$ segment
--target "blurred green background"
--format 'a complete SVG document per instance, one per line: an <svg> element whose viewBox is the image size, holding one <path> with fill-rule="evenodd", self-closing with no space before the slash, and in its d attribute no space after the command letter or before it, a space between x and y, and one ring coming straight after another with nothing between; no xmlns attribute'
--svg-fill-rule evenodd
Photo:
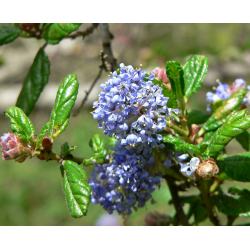
<svg viewBox="0 0 250 250"><path fill-rule="evenodd" d="M210 64L208 73L200 90L189 99L188 108L206 110L205 96L207 91L212 91L212 87L216 85L217 77L224 83L230 84L237 78L244 78L249 84L250 80L250 24L110 24L110 30L114 36L112 43L113 52L119 63L130 64L137 68L141 63L148 72L156 66L164 67L167 60L177 60L183 65L192 54L202 54L208 57ZM54 162L45 162L34 159L26 160L23 164L0 160L0 225L95 225L100 216L107 213L98 205L90 204L87 216L79 219L71 218L67 208L62 188L59 166ZM44 124L48 121L58 86L66 75L76 72L80 85L79 94L75 108L78 107L88 88L98 72L99 61L98 56L102 48L102 44L99 29L84 39L66 40L57 45L47 45L46 52L51 63L51 74L47 85L30 117L34 124L38 135ZM12 43L0 47L0 134L10 132L10 126L9 119L5 117L3 112L7 107L15 105L22 83L39 48L45 42L40 40L19 38ZM104 73L91 94L85 107L77 117L71 117L69 125L64 133L55 140L54 149L58 153L62 144L67 141L70 146L77 145L74 155L84 157L90 157L92 153L88 145L89 140L96 133L100 133L107 142L107 139L97 127L97 123L91 116L92 102L97 99L100 83L108 80L108 74ZM144 218L147 213L154 210L174 216L174 207L168 204L170 194L164 182L161 189L155 191L153 195L157 203L153 205L148 204L147 208L140 209L126 221L126 225L145 225ZM233 141L227 146L228 154L244 151L237 142ZM223 184L222 188L226 191L229 186L238 185L250 189L250 184L236 182ZM236 224L250 222L249 219L240 218L236 220ZM188 192L182 192L183 196L198 193L193 188ZM88 175L93 171L92 167L85 167ZM85 30L90 24L83 24L79 29ZM200 225L212 225L207 219ZM221 218L225 223L225 217L220 213ZM119 218L119 224L123 225L123 220ZM188 210L188 205L184 205L184 210Z"/></svg>

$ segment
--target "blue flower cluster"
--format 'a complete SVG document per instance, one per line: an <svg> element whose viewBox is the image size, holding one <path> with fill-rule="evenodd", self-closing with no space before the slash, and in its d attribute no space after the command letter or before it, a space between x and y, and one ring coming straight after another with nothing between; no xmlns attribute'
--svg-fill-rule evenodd
<svg viewBox="0 0 250 250"><path fill-rule="evenodd" d="M236 79L232 85L230 86L227 84L225 84L221 83L218 79L218 82L219 86L215 88L216 92L217 93L209 92L206 95L206 101L209 102L209 103L207 107L207 111L211 111L210 104L220 100L225 100L229 98L233 93L242 88L246 88L246 82L242 79ZM249 98L245 97L242 102L242 104L247 104ZM250 91L250 86L247 86L248 91Z"/></svg>
<svg viewBox="0 0 250 250"><path fill-rule="evenodd" d="M149 174L150 168L154 168L155 161L153 157L146 159L141 155L137 154L134 148L127 149L118 143L113 149L115 152L112 156L113 158L111 163L101 165L97 164L95 168L95 172L91 175L92 179L88 180L92 190L91 202L95 204L100 203L110 215L115 209L119 213L125 215L130 215L132 212L132 208L136 211L139 207L143 207L148 200L154 201L151 194L162 181L161 172L154 174Z"/></svg>
<svg viewBox="0 0 250 250"><path fill-rule="evenodd" d="M160 171L155 168L155 161L152 155L153 148L163 148L161 131L166 127L166 116L170 116L172 111L178 114L178 110L172 110L167 107L168 97L164 97L162 93L162 88L153 84L154 75L146 76L146 72L140 68L135 70L131 65L127 66L120 64L120 72L114 71L107 82L101 84L102 91L99 95L98 101L93 104L95 109L93 113L93 118L98 120L99 128L103 129L105 134L116 137L118 141L113 149L114 151L110 159L110 163L101 165L96 165L92 178L89 182L92 189L92 194L91 201L96 204L99 203L111 214L116 209L120 214L127 215L132 213L131 208L143 207L148 200L153 199L151 194L162 180Z"/></svg>

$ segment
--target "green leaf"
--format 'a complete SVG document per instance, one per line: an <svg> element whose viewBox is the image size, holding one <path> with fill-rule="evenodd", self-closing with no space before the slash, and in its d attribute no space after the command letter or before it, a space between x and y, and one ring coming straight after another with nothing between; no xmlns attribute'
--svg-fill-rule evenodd
<svg viewBox="0 0 250 250"><path fill-rule="evenodd" d="M208 67L208 60L205 56L199 55L193 55L187 62L184 66L183 69L184 73L185 85L185 97L189 97L197 91L201 86L202 82L204 79L207 73Z"/></svg>
<svg viewBox="0 0 250 250"><path fill-rule="evenodd" d="M71 154L69 153L77 148L77 146L75 146L69 147L68 142L65 142L61 147L61 156L68 156L66 155Z"/></svg>
<svg viewBox="0 0 250 250"><path fill-rule="evenodd" d="M184 142L177 136L170 135L168 136L164 136L163 138L163 142L166 143L170 143L174 145L175 149L175 151L180 151L188 153L190 152L190 150L194 152L194 154L198 155L202 154L201 153L198 148L194 145Z"/></svg>
<svg viewBox="0 0 250 250"><path fill-rule="evenodd" d="M226 121L214 134L209 144L207 149L204 154L204 157L216 157L219 153L234 137L248 129L250 126L250 116L246 116L246 110L243 110L232 113Z"/></svg>
<svg viewBox="0 0 250 250"><path fill-rule="evenodd" d="M42 129L36 143L36 147L37 149L40 148L40 145L46 133L49 129L51 125L51 122L47 122Z"/></svg>
<svg viewBox="0 0 250 250"><path fill-rule="evenodd" d="M201 111L192 109L188 109L190 110L187 110L188 114L188 126L191 126L193 124L201 124L205 123L211 114L208 112Z"/></svg>
<svg viewBox="0 0 250 250"><path fill-rule="evenodd" d="M166 72L171 84L171 89L172 87L173 92L177 98L178 101L181 109L184 110L185 104L183 96L184 96L184 90L185 88L183 75L184 75L183 71L180 65L177 61L168 61L166 64Z"/></svg>
<svg viewBox="0 0 250 250"><path fill-rule="evenodd" d="M216 121L215 122L208 125L204 125L203 128L206 132L216 131L214 130L216 130L224 124L226 120L226 118L223 118L223 119Z"/></svg>
<svg viewBox="0 0 250 250"><path fill-rule="evenodd" d="M6 116L10 118L11 126L11 128L14 134L18 135L23 142L28 143L29 141L33 141L33 137L35 134L34 126L33 125L31 121L20 108L14 106L9 108L8 108L5 113Z"/></svg>
<svg viewBox="0 0 250 250"><path fill-rule="evenodd" d="M82 23L50 23L46 28L43 34L44 39L49 43L52 44L58 44L64 37L65 36L69 35L72 32L77 30L81 24Z"/></svg>
<svg viewBox="0 0 250 250"><path fill-rule="evenodd" d="M220 169L225 172L227 176L231 177L234 180L242 182L250 182L250 153L242 153L240 154L236 154L231 156L225 157L221 159L216 161L219 168Z"/></svg>
<svg viewBox="0 0 250 250"><path fill-rule="evenodd" d="M102 163L106 160L104 158L106 157L108 153L106 149L105 148L105 141L101 138L99 134L97 134L90 140L89 144L92 149L94 153L94 156L89 159L84 159L84 165L87 166L98 163Z"/></svg>
<svg viewBox="0 0 250 250"><path fill-rule="evenodd" d="M0 46L5 44L10 43L16 39L19 35L19 34L21 31L20 29L12 26L0 26Z"/></svg>
<svg viewBox="0 0 250 250"><path fill-rule="evenodd" d="M217 100L219 101L215 101L215 102L210 104L210 107L213 114L217 109L218 108L221 106L222 106L223 100Z"/></svg>
<svg viewBox="0 0 250 250"><path fill-rule="evenodd" d="M242 146L246 151L250 151L250 133L248 131L244 131L244 132L240 134L235 137L236 139Z"/></svg>
<svg viewBox="0 0 250 250"><path fill-rule="evenodd" d="M38 52L30 69L23 84L22 90L21 91L17 100L16 106L22 109L26 114L27 115L29 115L33 109L35 105L35 104L48 81L49 76L50 72L50 64L48 58L43 49L42 47Z"/></svg>
<svg viewBox="0 0 250 250"><path fill-rule="evenodd" d="M233 187L228 189L228 194L219 194L214 196L213 195L215 204L220 212L221 212L228 215L235 216L246 217L250 217L250 193L248 190L240 188L241 187Z"/></svg>
<svg viewBox="0 0 250 250"><path fill-rule="evenodd" d="M86 215L87 212L90 199L91 192L91 188L88 183L87 180L86 172L76 163L68 160L64 162L64 163L61 167L61 171L63 174L63 181L62 179L63 186L63 190L64 190L69 211L72 217L79 218L85 215Z"/></svg>
<svg viewBox="0 0 250 250"><path fill-rule="evenodd" d="M75 74L71 74L64 78L64 79L58 90L56 98L54 107L52 111L50 121L51 121L51 125L49 133L49 136L56 137L61 133L64 131L68 124L69 120L70 113L75 103L76 98L78 93L79 84L77 80L77 78Z"/></svg>
<svg viewBox="0 0 250 250"><path fill-rule="evenodd" d="M216 121L221 120L221 119L226 117L227 116L235 110L238 110L241 104L243 99L245 96L247 92L247 90L245 89L241 89L231 95L231 97L224 101L223 100L222 106L219 107L212 115L207 121L204 127L209 125L215 122Z"/></svg>
<svg viewBox="0 0 250 250"><path fill-rule="evenodd" d="M177 107L177 102L176 97L172 91L165 86L163 84L163 92L162 92L164 96L169 98L167 102L167 107L169 108L176 109Z"/></svg>

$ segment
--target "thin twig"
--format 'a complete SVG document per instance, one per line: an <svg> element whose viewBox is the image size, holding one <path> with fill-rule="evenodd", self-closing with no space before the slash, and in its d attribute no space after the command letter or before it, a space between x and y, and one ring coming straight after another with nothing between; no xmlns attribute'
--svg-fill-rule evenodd
<svg viewBox="0 0 250 250"><path fill-rule="evenodd" d="M87 93L86 94L83 100L82 101L81 105L79 107L75 112L73 115L73 116L77 116L87 100L89 95L96 83L100 77L102 73L103 70L107 71L106 65L105 62L105 57L103 51L101 51L101 58L100 56L102 63L99 67L100 67L99 73L98 74L94 80L89 90L85 92Z"/></svg>
<svg viewBox="0 0 250 250"><path fill-rule="evenodd" d="M90 34L94 32L93 31L97 28L99 24L97 23L93 23L92 25L85 30L83 31L78 31L73 34L68 35L63 38L68 38L75 39L77 37L82 37L83 39Z"/></svg>
<svg viewBox="0 0 250 250"><path fill-rule="evenodd" d="M100 30L102 38L104 54L107 55L107 59L106 60L110 67L109 71L115 71L118 67L117 63L117 59L113 56L113 53L111 47L111 40L113 37L109 30L109 25L106 23L101 23L100 26Z"/></svg>
<svg viewBox="0 0 250 250"><path fill-rule="evenodd" d="M183 226L188 226L190 225L186 216L183 210L181 203L181 201L178 194L178 189L171 177L169 179L167 176L166 180L170 190L174 206L176 211L177 217L180 222Z"/></svg>

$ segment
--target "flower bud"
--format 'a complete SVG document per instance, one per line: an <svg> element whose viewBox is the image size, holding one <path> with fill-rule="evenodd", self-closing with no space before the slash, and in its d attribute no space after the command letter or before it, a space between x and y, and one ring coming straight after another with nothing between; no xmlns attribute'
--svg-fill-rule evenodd
<svg viewBox="0 0 250 250"><path fill-rule="evenodd" d="M168 83L170 82L168 78L166 73L166 69L163 69L159 67L154 68L151 72L151 74L154 74L156 79L164 83Z"/></svg>
<svg viewBox="0 0 250 250"><path fill-rule="evenodd" d="M45 136L42 141L42 147L44 151L51 151L53 144L51 141L51 139L49 137Z"/></svg>
<svg viewBox="0 0 250 250"><path fill-rule="evenodd" d="M17 162L22 162L29 156L31 156L31 149L28 144L22 142L18 136L12 133L5 133L4 135L0 137L0 144L2 148L1 149L3 157L1 158L4 160L13 160Z"/></svg>
<svg viewBox="0 0 250 250"><path fill-rule="evenodd" d="M169 226L172 221L172 219L169 215L165 214L161 214L156 211L155 211L148 213L145 218L146 227L147 226Z"/></svg>
<svg viewBox="0 0 250 250"><path fill-rule="evenodd" d="M219 171L219 169L214 160L215 159L210 158L210 159L204 161L200 163L198 168L196 172L196 175L200 176L204 179L210 179L214 177Z"/></svg>

